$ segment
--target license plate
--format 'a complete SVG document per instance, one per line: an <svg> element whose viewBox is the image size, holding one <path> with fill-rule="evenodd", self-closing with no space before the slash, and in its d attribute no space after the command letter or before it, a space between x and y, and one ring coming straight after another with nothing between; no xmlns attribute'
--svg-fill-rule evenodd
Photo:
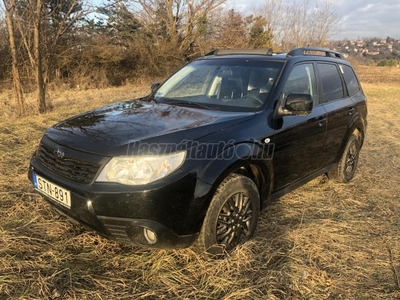
<svg viewBox="0 0 400 300"><path fill-rule="evenodd" d="M68 208L72 207L71 206L71 196L70 191L63 188L38 175L34 173L33 178L34 188L43 194L47 196L58 203L59 203Z"/></svg>

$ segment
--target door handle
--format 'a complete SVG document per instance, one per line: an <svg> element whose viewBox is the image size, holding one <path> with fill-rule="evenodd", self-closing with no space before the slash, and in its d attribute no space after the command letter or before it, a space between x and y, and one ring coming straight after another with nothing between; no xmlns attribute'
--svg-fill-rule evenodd
<svg viewBox="0 0 400 300"><path fill-rule="evenodd" d="M322 127L324 124L326 120L326 118L325 117L321 117L317 120L316 124L317 123L319 127Z"/></svg>
<svg viewBox="0 0 400 300"><path fill-rule="evenodd" d="M356 108L352 107L351 108L350 107L348 111L350 116L351 115L354 113L355 109Z"/></svg>

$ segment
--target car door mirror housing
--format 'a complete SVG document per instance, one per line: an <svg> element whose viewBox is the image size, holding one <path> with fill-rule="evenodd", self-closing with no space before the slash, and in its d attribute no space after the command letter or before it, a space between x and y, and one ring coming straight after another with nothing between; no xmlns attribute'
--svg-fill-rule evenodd
<svg viewBox="0 0 400 300"><path fill-rule="evenodd" d="M283 105L279 110L279 115L283 116L286 115L306 115L310 114L313 108L313 100L311 95L310 94L300 93L290 93L286 98Z"/></svg>

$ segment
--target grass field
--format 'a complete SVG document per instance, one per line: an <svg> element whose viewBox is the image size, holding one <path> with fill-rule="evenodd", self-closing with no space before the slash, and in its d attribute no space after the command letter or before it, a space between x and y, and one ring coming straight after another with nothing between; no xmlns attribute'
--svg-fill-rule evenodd
<svg viewBox="0 0 400 300"><path fill-rule="evenodd" d="M59 120L79 112L119 99L126 99L145 94L148 89L129 87L101 90L50 92L54 110L44 115L16 118L7 109L9 94L2 93L0 100L5 103L1 112L0 131L0 299L396 299L400 299L400 82L400 70L396 68L358 67L358 72L368 99L369 111L369 124L365 144L360 157L359 168L353 181L347 184L337 184L320 178L270 204L262 213L256 236L225 259L214 261L197 255L189 249L176 251L150 250L118 244L107 240L57 215L33 190L27 178L28 161L45 129Z"/></svg>

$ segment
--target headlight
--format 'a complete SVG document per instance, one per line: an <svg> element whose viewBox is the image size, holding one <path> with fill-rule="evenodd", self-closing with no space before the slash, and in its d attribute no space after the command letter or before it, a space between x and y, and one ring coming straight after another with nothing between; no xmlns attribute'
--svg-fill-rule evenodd
<svg viewBox="0 0 400 300"><path fill-rule="evenodd" d="M173 172L181 166L186 156L186 151L179 152L165 155L132 156L113 157L102 170L96 181L99 182L115 182L128 185L142 185L150 183L165 177Z"/></svg>

